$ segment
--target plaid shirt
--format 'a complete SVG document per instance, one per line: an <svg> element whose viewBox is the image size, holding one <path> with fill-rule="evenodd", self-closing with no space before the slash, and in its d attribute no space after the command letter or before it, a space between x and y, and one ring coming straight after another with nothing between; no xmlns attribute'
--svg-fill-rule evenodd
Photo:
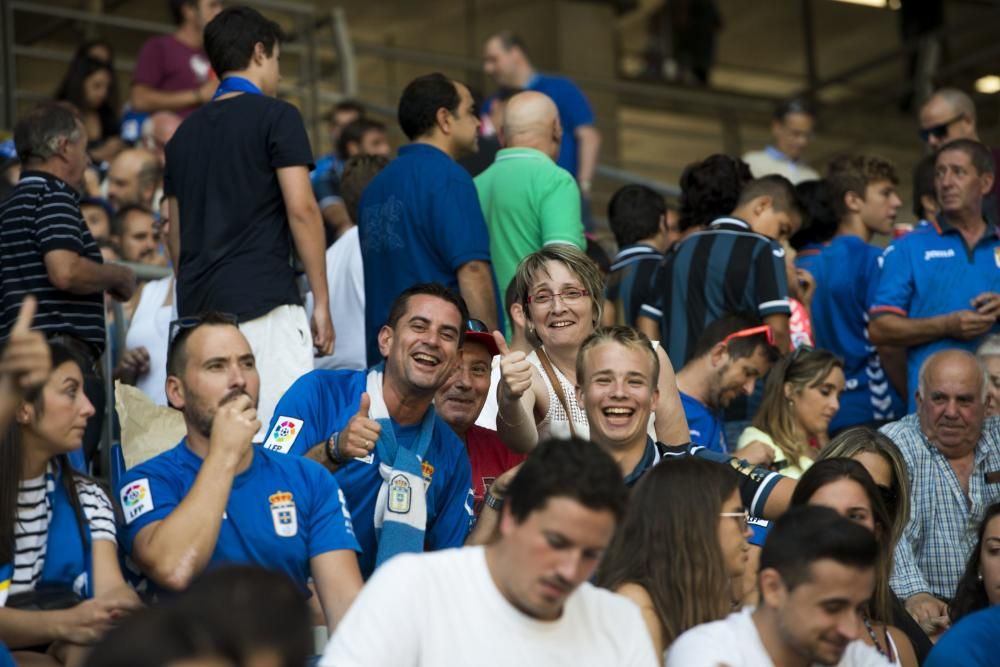
<svg viewBox="0 0 1000 667"><path fill-rule="evenodd" d="M987 483L987 474L1000 471L1000 417L986 419L981 437L976 447L974 467L970 477L968 498L963 492L957 477L948 461L923 434L916 414L911 414L880 429L901 449L910 476L911 514L903 535L895 550L895 567L890 583L895 593L904 600L917 593L928 592L947 601L952 598L966 565L966 561L976 543L978 527L988 505L1000 501L1000 482Z"/></svg>

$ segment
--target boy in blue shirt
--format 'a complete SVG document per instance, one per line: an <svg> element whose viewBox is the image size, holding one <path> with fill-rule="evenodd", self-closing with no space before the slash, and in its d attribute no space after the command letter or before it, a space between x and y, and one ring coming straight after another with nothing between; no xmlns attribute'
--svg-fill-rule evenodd
<svg viewBox="0 0 1000 667"><path fill-rule="evenodd" d="M891 234L893 222L902 203L896 192L898 178L893 164L877 156L841 156L830 163L827 179L830 188L831 202L839 217L837 232L814 261L811 270L817 283L811 307L816 346L836 353L844 362L846 388L840 399L840 409L829 425L831 433L854 425L878 425L901 417L906 413L901 398L893 383L904 388L902 351L897 348L876 348L867 337L868 312L873 303L878 285L880 249L869 242L874 234Z"/></svg>
<svg viewBox="0 0 1000 667"><path fill-rule="evenodd" d="M260 423L255 409L260 383L250 345L230 317L208 314L176 321L171 327L166 393L171 404L183 411L187 434L179 445L127 471L118 490L125 523L119 535L124 550L155 585L170 590L184 590L194 577L210 565L228 562L252 563L286 574L307 594L307 581L312 578L331 632L362 586L355 551L359 550L344 497L336 481L318 463L298 458L285 457L251 444Z"/></svg>
<svg viewBox="0 0 1000 667"><path fill-rule="evenodd" d="M264 448L295 458L306 457L323 463L336 477L354 514L354 527L361 547L360 564L362 575L367 579L378 565L397 553L460 547L468 536L473 510L470 463L463 442L434 411L433 397L458 366L467 315L464 303L443 284L419 284L403 292L392 305L388 321L379 333L378 344L385 362L367 371L313 371L296 382L280 400Z"/></svg>
<svg viewBox="0 0 1000 667"><path fill-rule="evenodd" d="M958 139L943 146L937 154L935 165L935 184L940 210L937 220L919 227L887 247L883 254L880 281L870 311L869 335L874 344L906 346L907 350L907 395L910 413L916 409L915 397L920 367L930 355L941 349L958 348L974 352L985 333L1000 331L997 321L1000 309L1000 230L983 217L983 198L993 187L995 168L991 154L980 142L967 139Z"/></svg>
<svg viewBox="0 0 1000 667"><path fill-rule="evenodd" d="M773 344L773 335L769 327L756 318L743 315L725 315L708 326L699 338L691 359L677 374L677 384L691 436L691 441L719 453L727 453L731 447L725 438L722 416L723 410L736 398L742 394L748 396L753 393L757 379L765 375L780 354ZM774 454L765 447L739 452L739 456L755 464L769 464Z"/></svg>

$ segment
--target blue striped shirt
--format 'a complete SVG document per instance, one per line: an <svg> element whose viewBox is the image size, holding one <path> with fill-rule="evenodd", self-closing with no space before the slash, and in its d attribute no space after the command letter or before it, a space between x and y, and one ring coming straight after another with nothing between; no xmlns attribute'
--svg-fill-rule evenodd
<svg viewBox="0 0 1000 667"><path fill-rule="evenodd" d="M45 254L55 250L69 250L97 263L103 263L101 254L80 212L78 193L70 185L50 174L37 171L25 171L13 192L0 206L0 340L6 339L16 319L24 296L31 293L38 299L38 309L32 326L48 335L59 333L69 334L88 342L103 350L105 343L103 291L86 294L76 294L60 290L52 285L44 261Z"/></svg>
<svg viewBox="0 0 1000 667"><path fill-rule="evenodd" d="M966 561L977 540L978 527L988 505L1000 501L1000 482L988 483L986 475L1000 471L1000 418L995 417L985 420L982 434L976 447L974 467L969 480L969 495L965 495L957 477L948 460L923 434L916 414L912 414L881 429L899 448L907 465L910 479L911 517L895 550L895 567L890 583L897 595L904 600L919 592L927 592L944 599L952 598L966 565Z"/></svg>

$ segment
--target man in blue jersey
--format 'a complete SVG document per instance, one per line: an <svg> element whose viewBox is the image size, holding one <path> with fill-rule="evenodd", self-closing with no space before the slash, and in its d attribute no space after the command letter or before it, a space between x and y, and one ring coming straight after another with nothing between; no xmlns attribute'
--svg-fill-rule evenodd
<svg viewBox="0 0 1000 667"><path fill-rule="evenodd" d="M994 180L994 164L988 149L979 142L968 139L958 139L941 147L936 157L935 185L941 210L936 223L921 226L886 248L877 292L870 310L869 336L874 344L906 346L907 350L907 395L910 413L916 409L916 393L919 370L923 362L937 350L958 347L973 352L985 334L1000 330L997 324L1000 304L1000 230L984 218L982 198L991 190Z"/></svg>
<svg viewBox="0 0 1000 667"><path fill-rule="evenodd" d="M461 299L442 285L428 282L406 289L391 306L388 321L379 333L378 344L384 361L368 371L313 371L296 382L280 400L264 448L322 462L336 476L354 516L354 526L362 552L358 560L364 577L369 577L376 567L396 553L461 547L469 530L473 505L470 464L463 442L435 412L432 401L460 361L467 311Z"/></svg>
<svg viewBox="0 0 1000 667"><path fill-rule="evenodd" d="M538 91L545 94L554 101L558 109L563 133L557 164L575 177L584 198L589 199L601 140L601 136L595 125L593 112L587 99L579 88L567 78L542 74L536 71L527 55L523 41L516 35L508 31L503 31L488 38L484 47L484 70L498 85Z"/></svg>
<svg viewBox="0 0 1000 667"><path fill-rule="evenodd" d="M881 249L869 243L875 234L891 234L894 220L902 203L896 192L898 179L895 168L890 162L875 156L848 155L836 158L830 163L827 178L831 192L831 202L840 218L836 234L813 261L811 271L817 283L811 307L816 346L836 353L844 362L846 385L840 400L840 409L830 424L831 432L858 425L880 425L903 416L905 409L899 393L905 390L905 362L901 348L877 347L868 339L868 312L873 303L878 286Z"/></svg>
<svg viewBox="0 0 1000 667"><path fill-rule="evenodd" d="M780 354L773 344L773 335L769 327L756 318L743 315L725 315L708 326L699 339L691 359L677 374L677 385L693 442L720 453L727 453L731 447L726 440L722 417L724 409L741 394L748 396L753 393L757 379L764 376ZM738 455L756 464L770 464L773 460L773 449L748 444Z"/></svg>
<svg viewBox="0 0 1000 667"><path fill-rule="evenodd" d="M163 589L182 590L205 568L222 563L251 563L284 573L305 593L311 577L331 631L347 610L362 585L355 551L359 550L344 497L336 481L318 463L299 458L282 456L252 444L252 437L260 426L256 410L260 382L251 348L231 315L210 314L178 320L171 326L172 340L168 351L166 393L171 404L183 411L187 435L177 446L127 471L118 490L125 524L119 535L123 549L153 583Z"/></svg>

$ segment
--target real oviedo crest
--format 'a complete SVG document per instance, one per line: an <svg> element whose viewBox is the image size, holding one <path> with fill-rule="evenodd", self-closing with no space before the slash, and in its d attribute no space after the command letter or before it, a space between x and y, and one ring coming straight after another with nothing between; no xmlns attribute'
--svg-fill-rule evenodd
<svg viewBox="0 0 1000 667"><path fill-rule="evenodd" d="M297 515L292 493L279 491L269 496L270 509L274 527L276 534L281 537L294 537L297 533Z"/></svg>

